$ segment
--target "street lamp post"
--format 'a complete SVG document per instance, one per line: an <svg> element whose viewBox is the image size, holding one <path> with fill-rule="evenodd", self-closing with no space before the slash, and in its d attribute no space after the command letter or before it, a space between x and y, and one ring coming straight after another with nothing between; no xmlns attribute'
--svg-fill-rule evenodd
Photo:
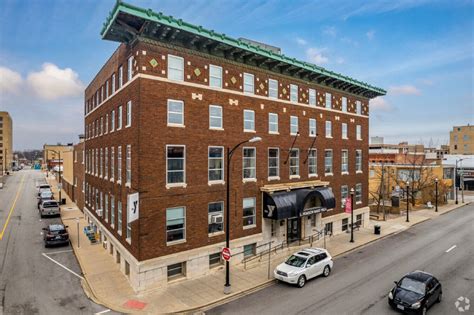
<svg viewBox="0 0 474 315"><path fill-rule="evenodd" d="M409 188L410 188L409 184L410 184L408 180L406 183L406 189L407 197L406 201L407 205L406 214L406 222L409 222Z"/></svg>
<svg viewBox="0 0 474 315"><path fill-rule="evenodd" d="M353 243L354 241L354 237L353 233L354 227L354 214L353 216L354 208L354 204L353 200L354 194L354 188L351 188L350 192L351 204L351 237L350 242Z"/></svg>
<svg viewBox="0 0 474 315"><path fill-rule="evenodd" d="M260 137L253 137L253 138L241 142L235 146L231 149L227 146L227 163L226 186L226 207L225 224L226 244L226 248L230 248L230 172L231 168L230 165L232 156L236 149L243 144L248 142L251 143L258 142L262 140ZM224 294L228 294L231 292L230 275L230 264L228 260L226 262L226 272L224 290Z"/></svg>
<svg viewBox="0 0 474 315"><path fill-rule="evenodd" d="M438 178L435 178L435 212L438 212Z"/></svg>

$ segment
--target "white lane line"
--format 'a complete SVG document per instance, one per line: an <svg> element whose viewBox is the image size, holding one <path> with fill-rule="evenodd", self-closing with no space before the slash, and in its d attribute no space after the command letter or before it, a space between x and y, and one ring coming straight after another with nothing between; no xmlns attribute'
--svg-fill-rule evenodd
<svg viewBox="0 0 474 315"><path fill-rule="evenodd" d="M81 279L85 279L82 276L76 273L70 269L65 266L61 264L44 253L42 253L42 255L50 260L61 267L68 271L74 275Z"/></svg>
<svg viewBox="0 0 474 315"><path fill-rule="evenodd" d="M458 246L454 245L451 247L447 250L446 249L446 253L448 253L452 250Z"/></svg>
<svg viewBox="0 0 474 315"><path fill-rule="evenodd" d="M48 252L47 255L56 254L70 252L74 251L72 249L70 250L64 250L60 251Z"/></svg>
<svg viewBox="0 0 474 315"><path fill-rule="evenodd" d="M106 310L99 312L95 313L95 315L103 314L112 311L110 309L106 309Z"/></svg>

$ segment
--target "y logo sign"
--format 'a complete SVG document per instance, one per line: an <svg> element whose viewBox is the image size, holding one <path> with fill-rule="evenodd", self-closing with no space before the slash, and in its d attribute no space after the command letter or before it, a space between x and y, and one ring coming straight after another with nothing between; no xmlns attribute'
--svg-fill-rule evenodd
<svg viewBox="0 0 474 315"><path fill-rule="evenodd" d="M272 205L268 205L267 207L268 211L267 209L268 214L266 215L270 218L273 217L273 213L276 207Z"/></svg>
<svg viewBox="0 0 474 315"><path fill-rule="evenodd" d="M135 193L133 194L129 194L128 197L127 209L128 217L128 222L132 222L138 219L139 217L139 193Z"/></svg>

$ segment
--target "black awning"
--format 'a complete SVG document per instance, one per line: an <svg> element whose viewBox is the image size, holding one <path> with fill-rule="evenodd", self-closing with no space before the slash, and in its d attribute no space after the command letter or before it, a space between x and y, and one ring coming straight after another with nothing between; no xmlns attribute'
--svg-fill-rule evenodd
<svg viewBox="0 0 474 315"><path fill-rule="evenodd" d="M264 192L264 202L263 217L271 219L278 220L295 217L299 217L327 211L329 209L335 208L335 198L331 188L327 187L320 187L313 189L299 189L287 192L281 192L270 194Z"/></svg>

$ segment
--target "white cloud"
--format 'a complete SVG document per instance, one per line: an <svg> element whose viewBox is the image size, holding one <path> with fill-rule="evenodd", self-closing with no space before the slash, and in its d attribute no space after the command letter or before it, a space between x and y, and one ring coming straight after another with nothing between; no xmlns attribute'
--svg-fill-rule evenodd
<svg viewBox="0 0 474 315"><path fill-rule="evenodd" d="M331 27L326 27L323 29L323 33L324 35L328 35L334 37L337 35L337 31L335 27L333 26L329 26Z"/></svg>
<svg viewBox="0 0 474 315"><path fill-rule="evenodd" d="M14 93L18 92L23 81L23 80L20 74L8 68L4 67L0 67L0 93Z"/></svg>
<svg viewBox="0 0 474 315"><path fill-rule="evenodd" d="M371 30L367 32L366 35L369 40L372 40L373 39L375 35L375 31L373 30Z"/></svg>
<svg viewBox="0 0 474 315"><path fill-rule="evenodd" d="M389 88L389 93L395 95L420 95L421 93L415 86L409 85L402 85L400 86L393 86Z"/></svg>
<svg viewBox="0 0 474 315"><path fill-rule="evenodd" d="M301 38L297 37L299 38L296 38L296 42L300 45L303 46L307 45L307 41L305 39Z"/></svg>
<svg viewBox="0 0 474 315"><path fill-rule="evenodd" d="M336 59L336 63L339 64L344 64L345 63L345 59L341 57L340 57Z"/></svg>
<svg viewBox="0 0 474 315"><path fill-rule="evenodd" d="M324 64L328 62L328 58L322 54L325 49L321 49L313 47L306 49L306 54L307 58L309 61L318 65Z"/></svg>
<svg viewBox="0 0 474 315"><path fill-rule="evenodd" d="M53 100L65 97L75 97L81 95L84 90L84 84L80 81L77 73L70 68L61 69L51 63L44 63L42 66L42 70L38 72L33 72L28 75L27 81L34 93L44 100Z"/></svg>
<svg viewBox="0 0 474 315"><path fill-rule="evenodd" d="M369 104L370 108L370 110L375 111L383 111L388 112L393 110L393 108L391 104L387 102L384 98L380 96L370 100Z"/></svg>

